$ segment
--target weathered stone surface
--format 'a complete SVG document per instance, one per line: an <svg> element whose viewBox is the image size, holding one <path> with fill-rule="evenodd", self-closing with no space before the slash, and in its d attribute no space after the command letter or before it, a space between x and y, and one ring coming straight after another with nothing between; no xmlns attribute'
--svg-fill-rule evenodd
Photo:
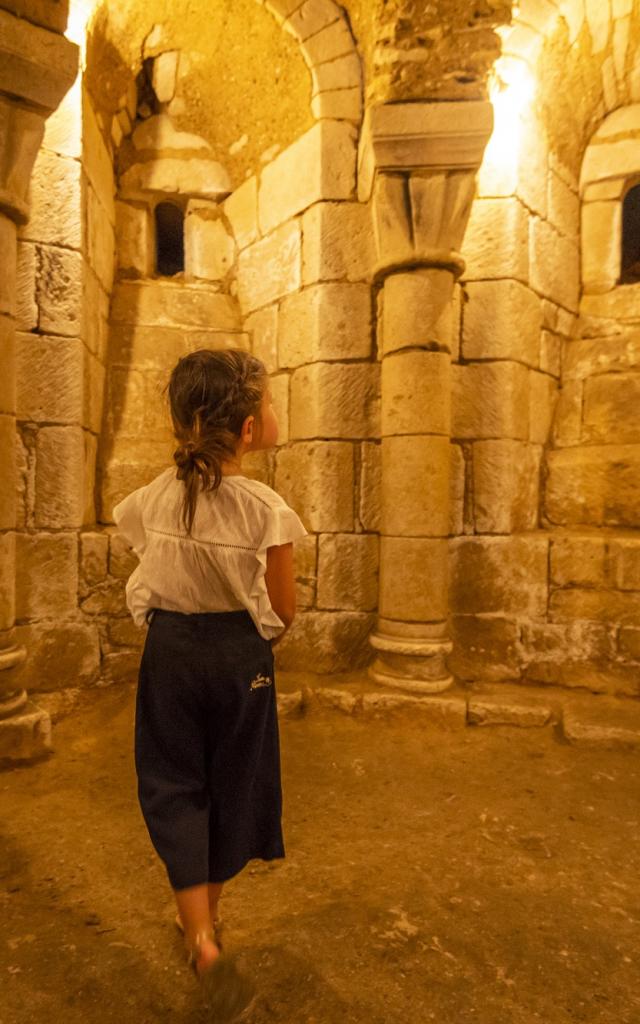
<svg viewBox="0 0 640 1024"><path fill-rule="evenodd" d="M469 537L453 538L450 547L451 585L450 600L452 612L460 614L496 613L510 616L523 615L533 619L543 617L547 611L548 558L549 538L543 534L533 533L508 537Z"/></svg>
<svg viewBox="0 0 640 1024"><path fill-rule="evenodd" d="M640 367L640 336L635 333L599 339L575 339L566 344L563 353L563 380L581 380L596 374L623 372Z"/></svg>
<svg viewBox="0 0 640 1024"><path fill-rule="evenodd" d="M549 601L549 615L551 621L559 622L576 619L640 625L640 592L624 592L612 590L598 590L573 588L568 590L558 590L551 593Z"/></svg>
<svg viewBox="0 0 640 1024"><path fill-rule="evenodd" d="M238 249L242 250L257 240L258 236L258 201L257 178L252 176L240 185L225 201L223 205L224 214L228 218Z"/></svg>
<svg viewBox="0 0 640 1024"><path fill-rule="evenodd" d="M129 615L125 618L113 618L108 621L107 626L107 635L110 643L119 646L138 648L142 646L144 642L146 633L145 627L139 627L134 623Z"/></svg>
<svg viewBox="0 0 640 1024"><path fill-rule="evenodd" d="M126 651L109 652L103 656L101 664L101 683L108 685L116 683L135 682L138 676L140 660L140 650Z"/></svg>
<svg viewBox="0 0 640 1024"><path fill-rule="evenodd" d="M290 438L290 379L289 374L282 374L272 375L270 379L270 384L273 401L273 405L278 421L279 428L278 433L278 445L283 445L287 444Z"/></svg>
<svg viewBox="0 0 640 1024"><path fill-rule="evenodd" d="M583 535L568 535L552 536L550 551L550 580L558 586L587 586L601 587L605 585L606 554L605 537L589 534Z"/></svg>
<svg viewBox="0 0 640 1024"><path fill-rule="evenodd" d="M611 537L608 546L610 578L614 586L621 590L629 590L640 591L640 538L632 536Z"/></svg>
<svg viewBox="0 0 640 1024"><path fill-rule="evenodd" d="M619 335L623 326L629 324L636 328L638 321L638 310L637 291L634 285L627 287L617 287L603 294L584 294L581 301L580 308L582 323L591 326L589 333L583 332L584 336L597 337L602 337L609 334Z"/></svg>
<svg viewBox="0 0 640 1024"><path fill-rule="evenodd" d="M152 84L156 96L160 103L167 103L173 98L175 91L179 52L175 50L159 54L153 61Z"/></svg>
<svg viewBox="0 0 640 1024"><path fill-rule="evenodd" d="M293 440L311 438L365 438L379 435L379 381L380 371L379 364L367 363L325 363L319 362L295 369L291 376L290 436Z"/></svg>
<svg viewBox="0 0 640 1024"><path fill-rule="evenodd" d="M372 652L367 639L374 625L375 616L369 613L349 611L305 611L297 615L290 630L274 650L277 670L309 668L309 652L313 651L314 671L320 673L345 671L364 666L371 660Z"/></svg>
<svg viewBox="0 0 640 1024"><path fill-rule="evenodd" d="M299 222L295 220L281 226L270 235L245 249L239 254L237 274L238 296L242 311L247 313L269 304L298 289L301 282L301 235Z"/></svg>
<svg viewBox="0 0 640 1024"><path fill-rule="evenodd" d="M94 585L104 581L107 573L107 559L109 543L109 536L103 532L81 532L80 537L80 571L83 581L88 585Z"/></svg>
<svg viewBox="0 0 640 1024"><path fill-rule="evenodd" d="M310 67L314 95L329 91L359 89L362 82L362 74L360 60L356 51L341 57L315 64Z"/></svg>
<svg viewBox="0 0 640 1024"><path fill-rule="evenodd" d="M354 48L354 40L345 21L339 20L315 33L305 40L301 48L307 64L311 65L326 62L353 52Z"/></svg>
<svg viewBox="0 0 640 1024"><path fill-rule="evenodd" d="M380 693L363 694L362 701L362 714L376 718L405 713L410 714L414 720L443 728L463 728L466 724L466 700L461 696L441 697L437 696L415 697L408 695Z"/></svg>
<svg viewBox="0 0 640 1024"><path fill-rule="evenodd" d="M87 248L88 261L105 291L110 294L113 284L116 254L115 249L114 214L109 215L102 201L98 196L91 185L87 184L85 193ZM113 203L109 195L109 205L113 210Z"/></svg>
<svg viewBox="0 0 640 1024"><path fill-rule="evenodd" d="M522 364L505 361L452 366L453 399L452 436L456 438L493 438L508 437L526 441L529 433L528 384L528 371Z"/></svg>
<svg viewBox="0 0 640 1024"><path fill-rule="evenodd" d="M48 618L74 611L77 607L78 573L78 548L76 534L18 533L16 537L16 619L30 619Z"/></svg>
<svg viewBox="0 0 640 1024"><path fill-rule="evenodd" d="M532 287L541 294L570 310L575 311L578 305L579 289L579 255L576 242L561 235L546 221L533 217L530 228L530 279Z"/></svg>
<svg viewBox="0 0 640 1024"><path fill-rule="evenodd" d="M82 104L82 168L104 208L111 226L115 223L114 206L115 181L112 157L105 140L105 136L98 122L92 99L87 89L83 87Z"/></svg>
<svg viewBox="0 0 640 1024"><path fill-rule="evenodd" d="M452 443L450 447L450 480L449 503L449 533L453 536L462 534L464 526L464 507L466 466L463 446Z"/></svg>
<svg viewBox="0 0 640 1024"><path fill-rule="evenodd" d="M570 619L561 623L545 621L522 623L522 654L528 680L565 686L588 686L596 690L606 690L609 684L602 671L613 651L609 634L611 629L604 623Z"/></svg>
<svg viewBox="0 0 640 1024"><path fill-rule="evenodd" d="M64 246L79 251L81 246L81 166L79 161L56 155L41 149L35 163L31 183L30 219L21 232L24 239Z"/></svg>
<svg viewBox="0 0 640 1024"><path fill-rule="evenodd" d="M235 254L235 244L233 238L228 232L221 218L212 215L212 211L192 203L188 207L185 223L185 272L187 276L214 281L223 280L232 268Z"/></svg>
<svg viewBox="0 0 640 1024"><path fill-rule="evenodd" d="M474 615L454 615L451 620L451 633L454 645L452 652L447 660L448 669L458 678L471 680L480 679L492 681L517 678L520 674L521 662L519 647L519 631L517 623L513 620L497 616L485 617Z"/></svg>
<svg viewBox="0 0 640 1024"><path fill-rule="evenodd" d="M173 366L181 356L204 347L214 348L237 347L249 349L248 336L240 331L221 331L214 329L188 329L177 327L138 327L133 324L113 324L109 332L109 361L112 365L141 370L159 369L163 366Z"/></svg>
<svg viewBox="0 0 640 1024"><path fill-rule="evenodd" d="M529 263L528 244L528 215L523 205L515 198L500 199L477 199L473 204L462 250L467 265L464 275L466 281L501 278L512 278L527 283Z"/></svg>
<svg viewBox="0 0 640 1024"><path fill-rule="evenodd" d="M618 639L618 649L624 658L630 658L636 661L640 661L640 628L625 626L619 630Z"/></svg>
<svg viewBox="0 0 640 1024"><path fill-rule="evenodd" d="M279 366L284 367L293 367L317 360L366 359L371 353L371 303L369 286L365 284L326 283L310 287L285 299L281 304L278 328Z"/></svg>
<svg viewBox="0 0 640 1024"><path fill-rule="evenodd" d="M42 333L79 336L82 311L82 262L80 254L65 249L42 246L38 248L39 265L36 281L36 298L38 306L38 326Z"/></svg>
<svg viewBox="0 0 640 1024"><path fill-rule="evenodd" d="M564 710L562 725L564 736L573 745L611 749L622 747L640 747L640 709L636 702L605 697L600 697L587 701L572 701Z"/></svg>
<svg viewBox="0 0 640 1024"><path fill-rule="evenodd" d="M467 721L471 725L511 725L521 727L542 727L552 722L554 711L550 703L542 695L538 697L531 695L522 687L503 685L492 693L474 692L469 696Z"/></svg>
<svg viewBox="0 0 640 1024"><path fill-rule="evenodd" d="M538 524L538 512L540 480L541 449L525 443L507 439L478 441L473 444L473 497L475 528L478 533L490 533L505 534L535 529Z"/></svg>
<svg viewBox="0 0 640 1024"><path fill-rule="evenodd" d="M176 444L169 439L158 442L145 441L142 445L138 442L120 441L114 445L111 457L105 460L101 470L101 485L98 497L97 521L103 523L113 523L112 510L115 505L134 489L147 483L171 464L172 452Z"/></svg>
<svg viewBox="0 0 640 1024"><path fill-rule="evenodd" d="M354 127L347 122L323 120L318 122L299 139L280 154L262 171L258 199L260 231L265 234L318 201L352 199L355 195L355 179L357 135Z"/></svg>
<svg viewBox="0 0 640 1024"><path fill-rule="evenodd" d="M469 282L466 287L468 300L463 309L462 353L465 359L512 359L534 367L538 366L542 312L539 298L531 290L515 280Z"/></svg>
<svg viewBox="0 0 640 1024"><path fill-rule="evenodd" d="M36 246L31 243L19 241L17 249L16 289L15 297L16 301L16 325L19 331L32 331L37 327L38 317L38 309L36 301L36 277L37 269ZM8 257L3 257L3 263L6 268L9 264Z"/></svg>
<svg viewBox="0 0 640 1024"><path fill-rule="evenodd" d="M84 352L83 379L83 398L82 425L91 431L96 435L100 434L102 427L106 371L103 363L92 354Z"/></svg>
<svg viewBox="0 0 640 1024"><path fill-rule="evenodd" d="M361 528L368 532L378 532L380 527L381 489L381 445L377 443L364 441L360 446L360 469L358 515Z"/></svg>
<svg viewBox="0 0 640 1024"><path fill-rule="evenodd" d="M91 268L85 264L83 278L82 326L81 331L81 336L88 349L102 361L106 361L109 336L109 310L110 298L101 286Z"/></svg>
<svg viewBox="0 0 640 1024"><path fill-rule="evenodd" d="M190 155L186 161L181 153L180 157L161 156L154 159L135 163L120 176L120 185L123 198L132 199L139 199L149 192L162 192L172 195L178 194L218 201L228 196L231 190L229 175L223 165L217 161L196 155Z"/></svg>
<svg viewBox="0 0 640 1024"><path fill-rule="evenodd" d="M115 203L117 263L120 269L126 271L133 271L142 276L149 276L151 272L152 254L151 236L152 226L148 207L119 201Z"/></svg>
<svg viewBox="0 0 640 1024"><path fill-rule="evenodd" d="M17 377L17 415L19 419L37 422L80 423L82 415L83 383L83 347L79 338L62 338L20 333L16 335Z"/></svg>
<svg viewBox="0 0 640 1024"><path fill-rule="evenodd" d="M302 284L312 284L320 281L345 280L354 282L367 280L370 275L373 256L370 211L364 204L345 202L340 203L322 202L313 205L304 214L302 220Z"/></svg>
<svg viewBox="0 0 640 1024"><path fill-rule="evenodd" d="M0 534L0 629L5 630L11 629L14 623L16 615L16 590L14 583L16 576L16 535L14 531Z"/></svg>
<svg viewBox="0 0 640 1024"><path fill-rule="evenodd" d="M362 703L362 696L329 687L324 686L321 686L309 691L310 697L310 705L337 710L347 714L353 714L355 710L360 710Z"/></svg>
<svg viewBox="0 0 640 1024"><path fill-rule="evenodd" d="M16 312L16 226L14 222L7 218L4 214L0 214L0 256L5 271L0 278L0 313L13 317Z"/></svg>
<svg viewBox="0 0 640 1024"><path fill-rule="evenodd" d="M549 439L558 397L558 382L547 374L531 370L529 376L529 440L536 444L545 445Z"/></svg>
<svg viewBox="0 0 640 1024"><path fill-rule="evenodd" d="M82 526L93 525L96 521L96 484L98 437L84 429L83 434L84 445L83 506Z"/></svg>
<svg viewBox="0 0 640 1024"><path fill-rule="evenodd" d="M382 360L381 387L382 391L381 430L384 435L399 434L440 434L449 436L451 424L451 413L450 356L446 353L423 350L411 350L392 354Z"/></svg>
<svg viewBox="0 0 640 1024"><path fill-rule="evenodd" d="M304 41L337 21L341 15L340 8L330 0L307 0L301 4L296 5L295 9L289 14L284 24L285 30L291 33L299 40ZM271 6L274 6L273 0L271 0Z"/></svg>
<svg viewBox="0 0 640 1024"><path fill-rule="evenodd" d="M382 481L383 497L381 515L381 529L384 534L399 537L441 537L449 535L449 512L448 508L450 443L448 437L421 435L401 435L382 438Z"/></svg>
<svg viewBox="0 0 640 1024"><path fill-rule="evenodd" d="M37 707L33 702L29 701L21 713L0 721L0 763L7 764L36 760L49 754L53 748L51 733L51 720L47 712Z"/></svg>
<svg viewBox="0 0 640 1024"><path fill-rule="evenodd" d="M82 525L85 495L83 486L85 454L83 431L79 426L45 426L39 430L36 439L36 464L35 525L39 527L56 528L76 528Z"/></svg>
<svg viewBox="0 0 640 1024"><path fill-rule="evenodd" d="M539 364L541 370L559 378L561 371L561 360L563 348L563 341L561 337L547 330L542 330L540 338L540 347Z"/></svg>
<svg viewBox="0 0 640 1024"><path fill-rule="evenodd" d="M230 296L210 289L202 285L190 285L165 281L120 281L114 289L111 313L114 323L126 323L144 326L178 326L204 328L216 327L220 330L227 331L239 327L239 317L236 304Z"/></svg>
<svg viewBox="0 0 640 1024"><path fill-rule="evenodd" d="M0 377L0 413L13 418L16 412L17 397L16 393L17 385L17 367L16 338L14 322L11 318L0 315L0 352L2 352L2 367L3 371Z"/></svg>
<svg viewBox="0 0 640 1024"><path fill-rule="evenodd" d="M447 617L447 540L413 537L402 538L381 536L380 545L380 600L379 613L384 617L409 622L439 621Z"/></svg>
<svg viewBox="0 0 640 1024"><path fill-rule="evenodd" d="M586 292L595 294L608 291L615 287L620 277L622 242L622 203L617 200L584 203L582 207L582 236L581 241L583 286Z"/></svg>
<svg viewBox="0 0 640 1024"><path fill-rule="evenodd" d="M313 96L310 108L315 119L329 119L344 120L358 124L362 116L363 103L361 87L322 90Z"/></svg>
<svg viewBox="0 0 640 1024"><path fill-rule="evenodd" d="M553 440L556 446L576 445L580 442L582 431L583 387L582 382L567 380L559 393L553 425Z"/></svg>
<svg viewBox="0 0 640 1024"><path fill-rule="evenodd" d="M551 523L561 525L577 524L637 527L640 523L640 451L636 445L593 445L583 449L567 449L549 452L547 457L548 471L545 511Z"/></svg>
<svg viewBox="0 0 640 1024"><path fill-rule="evenodd" d="M584 392L583 439L588 442L626 444L640 441L640 374L617 374L601 375L586 380Z"/></svg>
<svg viewBox="0 0 640 1024"><path fill-rule="evenodd" d="M376 609L378 598L378 571L379 537L369 534L327 534L319 536L317 605L322 609L351 609L359 611L369 611Z"/></svg>
<svg viewBox="0 0 640 1024"><path fill-rule="evenodd" d="M353 510L354 462L354 447L350 442L331 441L316 441L312 442L299 442L277 453L275 483L275 488L298 512L306 528L311 531L324 532L352 531L354 522ZM326 485L330 479L331 487Z"/></svg>
<svg viewBox="0 0 640 1024"><path fill-rule="evenodd" d="M278 324L278 306L275 304L250 315L245 321L245 326L251 337L251 352L264 363L270 374L278 368L277 336Z"/></svg>
<svg viewBox="0 0 640 1024"><path fill-rule="evenodd" d="M19 670L19 684L29 692L59 690L71 684L82 687L93 684L97 679L99 672L100 652L97 628L93 625L62 621L56 618L55 621L43 621L16 626L16 644L26 646L28 657Z"/></svg>
<svg viewBox="0 0 640 1024"><path fill-rule="evenodd" d="M90 594L79 603L83 612L90 615L121 615L126 613L125 590L125 583L121 580L103 582L95 586Z"/></svg>
<svg viewBox="0 0 640 1024"><path fill-rule="evenodd" d="M391 274L385 281L382 305L382 354L410 346L428 345L436 343L445 347L450 346L452 330L452 276L448 271L436 269Z"/></svg>
<svg viewBox="0 0 640 1024"><path fill-rule="evenodd" d="M580 201L578 196L562 179L553 169L548 176L548 219L558 232L571 238L576 238L580 230Z"/></svg>

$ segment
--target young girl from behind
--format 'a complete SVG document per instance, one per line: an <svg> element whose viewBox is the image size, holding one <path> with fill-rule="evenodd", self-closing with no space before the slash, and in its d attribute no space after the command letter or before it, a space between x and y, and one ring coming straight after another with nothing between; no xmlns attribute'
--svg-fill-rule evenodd
<svg viewBox="0 0 640 1024"><path fill-rule="evenodd" d="M249 860L283 858L280 769L273 649L290 626L296 612L292 542L308 533L296 514L270 486L242 475L242 459L246 452L268 449L277 443L278 429L266 369L259 359L242 350L199 350L180 359L171 374L167 390L176 441L175 464L119 502L113 510L114 522L141 560L126 586L127 605L137 625L149 624L139 671L135 727L135 758L140 806L153 844L166 869L178 908L177 924L184 932L189 961L213 999L242 1001L241 980L221 953L218 905L224 883L239 873Z"/></svg>

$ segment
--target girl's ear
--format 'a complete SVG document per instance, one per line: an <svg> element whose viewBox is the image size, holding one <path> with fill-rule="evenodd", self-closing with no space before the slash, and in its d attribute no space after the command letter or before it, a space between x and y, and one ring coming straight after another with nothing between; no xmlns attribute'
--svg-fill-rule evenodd
<svg viewBox="0 0 640 1024"><path fill-rule="evenodd" d="M252 441L253 433L254 415L248 415L243 423L241 433L241 438L245 443L249 443Z"/></svg>

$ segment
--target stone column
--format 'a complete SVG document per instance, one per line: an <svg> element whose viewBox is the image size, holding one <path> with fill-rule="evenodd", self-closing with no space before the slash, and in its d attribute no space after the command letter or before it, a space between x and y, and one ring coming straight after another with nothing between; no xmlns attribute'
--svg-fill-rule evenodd
<svg viewBox="0 0 640 1024"><path fill-rule="evenodd" d="M47 751L50 741L50 721L45 713L31 705L15 677L28 652L15 644L15 616L16 462L16 421L15 298L16 293L17 227L28 219L28 188L33 165L43 137L45 120L58 105L75 78L78 60L77 47L59 34L0 9L0 265L0 358L3 364L0 379L0 585L0 764L30 759ZM41 17L49 5L55 18L60 5L53 1L41 5Z"/></svg>
<svg viewBox="0 0 640 1024"><path fill-rule="evenodd" d="M451 648L448 624L448 572L451 358L453 286L464 267L459 251L475 189L475 175L492 128L492 108L488 102L459 102L390 104L367 110L360 149L359 199L371 198L377 251L375 277L378 287L378 343L382 366L382 501L378 624L369 639L377 654L369 673L380 683L396 688L425 693L441 692L453 683L445 662Z"/></svg>

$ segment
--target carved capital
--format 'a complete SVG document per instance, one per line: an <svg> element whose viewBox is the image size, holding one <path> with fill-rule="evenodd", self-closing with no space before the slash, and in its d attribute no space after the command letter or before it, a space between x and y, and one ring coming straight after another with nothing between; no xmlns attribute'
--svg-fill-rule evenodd
<svg viewBox="0 0 640 1024"><path fill-rule="evenodd" d="M75 79L78 68L78 47L59 33L37 26L0 8L0 92L40 110L45 118L55 110Z"/></svg>

